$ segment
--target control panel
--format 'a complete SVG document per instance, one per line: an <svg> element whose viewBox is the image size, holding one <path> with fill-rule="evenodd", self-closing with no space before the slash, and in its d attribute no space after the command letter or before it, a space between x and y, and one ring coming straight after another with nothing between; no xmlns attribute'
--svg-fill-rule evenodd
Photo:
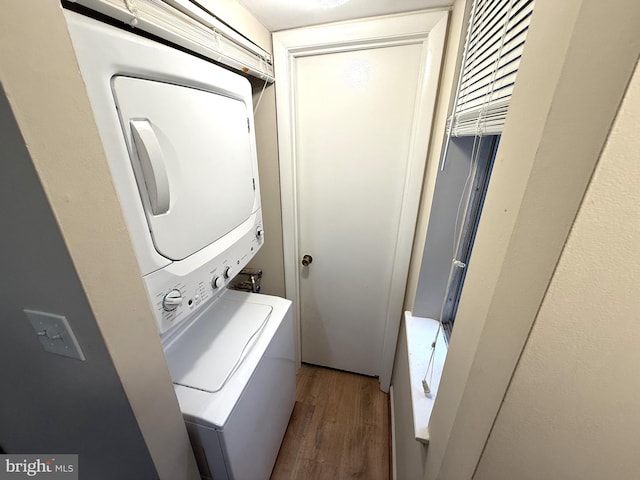
<svg viewBox="0 0 640 480"><path fill-rule="evenodd" d="M227 248L222 248L218 245L212 246L219 251L214 252L204 249L183 260L151 273L144 277L161 335L162 334L192 315L203 305L223 292L228 284L252 258L262 245L264 240L262 227L259 223L255 228L249 228L237 238L229 238Z"/></svg>

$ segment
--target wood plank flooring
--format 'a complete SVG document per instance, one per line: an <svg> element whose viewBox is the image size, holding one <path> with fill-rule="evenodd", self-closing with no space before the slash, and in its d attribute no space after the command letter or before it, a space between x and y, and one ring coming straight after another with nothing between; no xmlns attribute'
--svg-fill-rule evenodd
<svg viewBox="0 0 640 480"><path fill-rule="evenodd" d="M390 447L389 404L388 395L380 391L377 379L330 369L303 364L297 376L297 396L295 406L270 480L322 480L351 479L388 480L390 476Z"/></svg>

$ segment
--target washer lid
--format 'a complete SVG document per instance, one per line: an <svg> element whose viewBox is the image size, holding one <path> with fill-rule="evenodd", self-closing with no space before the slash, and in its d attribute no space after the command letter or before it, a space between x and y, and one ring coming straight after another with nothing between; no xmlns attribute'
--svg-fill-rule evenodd
<svg viewBox="0 0 640 480"><path fill-rule="evenodd" d="M118 112L154 245L158 253L171 260L181 260L214 242L245 221L256 208L254 158L247 106L244 101L224 94L156 81L114 75L112 86Z"/></svg>
<svg viewBox="0 0 640 480"><path fill-rule="evenodd" d="M176 384L213 393L221 390L248 353L258 337L274 309L270 306L231 300L221 298L204 311L180 338L176 340L166 352L166 356L172 380Z"/></svg>

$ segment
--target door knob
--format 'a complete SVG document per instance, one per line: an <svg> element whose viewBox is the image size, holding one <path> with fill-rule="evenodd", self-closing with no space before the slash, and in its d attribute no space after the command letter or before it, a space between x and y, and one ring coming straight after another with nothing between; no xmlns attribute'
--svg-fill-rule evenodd
<svg viewBox="0 0 640 480"><path fill-rule="evenodd" d="M305 254L302 259L302 265L306 267L307 266L312 263L313 260L312 256Z"/></svg>

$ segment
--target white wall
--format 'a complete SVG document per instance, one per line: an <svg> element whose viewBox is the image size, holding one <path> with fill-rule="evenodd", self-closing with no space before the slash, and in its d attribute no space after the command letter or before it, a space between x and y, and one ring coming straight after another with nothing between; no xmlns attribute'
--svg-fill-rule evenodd
<svg viewBox="0 0 640 480"><path fill-rule="evenodd" d="M626 95L528 340L481 460L476 478L480 480L541 479L585 480L609 478L637 480L640 470L640 376L638 370L640 357L640 188L640 68L637 69Z"/></svg>

